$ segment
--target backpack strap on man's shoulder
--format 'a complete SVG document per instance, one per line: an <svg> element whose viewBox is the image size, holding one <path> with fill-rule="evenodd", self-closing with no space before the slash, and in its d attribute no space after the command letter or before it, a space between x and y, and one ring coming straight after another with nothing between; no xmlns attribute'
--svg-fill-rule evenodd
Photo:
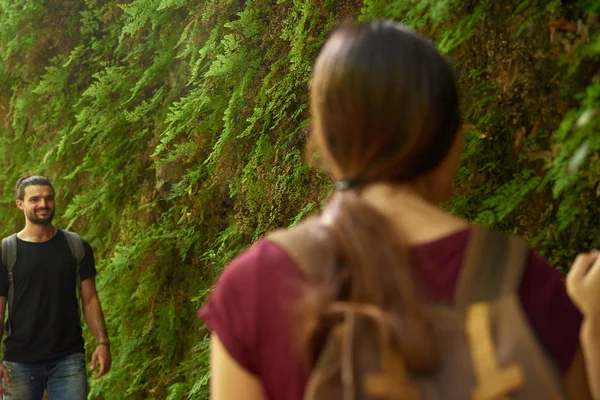
<svg viewBox="0 0 600 400"><path fill-rule="evenodd" d="M280 229L273 231L266 236L266 239L276 244L281 247L309 279L314 279L318 280L326 272L332 273L336 270L332 268L323 268L327 265L333 265L336 261L334 247L332 241L332 237L329 233L327 227L319 217L311 217L290 228Z"/></svg>
<svg viewBox="0 0 600 400"><path fill-rule="evenodd" d="M454 302L457 307L464 308L475 302L490 301L504 295L517 292L520 284L522 273L526 264L529 247L521 237L514 235L508 235L492 231L482 227L474 226L471 231L471 236L465 254L462 268L456 287Z"/></svg>
<svg viewBox="0 0 600 400"><path fill-rule="evenodd" d="M11 274L17 259L17 234L15 233L3 239L2 240L2 263L6 266L9 271L9 279L12 278Z"/></svg>
<svg viewBox="0 0 600 400"><path fill-rule="evenodd" d="M77 263L77 273L79 274L80 267L83 259L85 255L85 251L82 238L76 233L64 230L63 230L70 248L71 252Z"/></svg>
<svg viewBox="0 0 600 400"><path fill-rule="evenodd" d="M77 294L81 300L81 278L80 274L81 266L83 260L85 256L85 249L83 244L83 240L77 233L64 230L62 230L66 238L71 252L76 262L76 280Z"/></svg>
<svg viewBox="0 0 600 400"><path fill-rule="evenodd" d="M10 318L12 314L12 310L14 295L14 275L13 273L17 258L17 234L15 233L3 239L2 240L2 263L6 266L9 280L8 296L7 301L9 321L8 326L8 333L10 336Z"/></svg>

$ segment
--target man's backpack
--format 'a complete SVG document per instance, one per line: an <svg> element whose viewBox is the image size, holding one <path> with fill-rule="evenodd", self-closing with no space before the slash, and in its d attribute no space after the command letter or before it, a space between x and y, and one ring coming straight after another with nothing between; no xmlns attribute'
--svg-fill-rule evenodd
<svg viewBox="0 0 600 400"><path fill-rule="evenodd" d="M13 271L18 257L17 242L17 233L2 239L2 262L6 267L8 272L9 282L8 298L7 300L9 316L8 321L8 327L7 334L10 334L10 318L12 314L12 309L14 293L14 276ZM76 280L77 294L79 298L78 303L81 296L81 285L80 272L81 264L85 255L85 251L83 241L79 235L73 232L61 230L65 235L71 252L76 262ZM81 311L78 306L78 310L81 318Z"/></svg>
<svg viewBox="0 0 600 400"><path fill-rule="evenodd" d="M447 399L452 400L549 399L556 400L565 398L564 389L554 364L542 349L529 325L521 306L518 291L522 272L526 264L528 249L526 242L519 237L502 235L479 227L473 227L457 286L453 304L428 304L427 308L440 358L439 368L431 375L417 375L409 371L392 339L392 327L383 323L385 315L373 306L341 308L345 319L330 331L312 369L304 396L305 400L346 399L360 400L373 399L391 399L420 400ZM292 228L272 232L267 237L286 251L309 279L317 279L336 258L329 243L331 239L326 227L313 217Z"/></svg>

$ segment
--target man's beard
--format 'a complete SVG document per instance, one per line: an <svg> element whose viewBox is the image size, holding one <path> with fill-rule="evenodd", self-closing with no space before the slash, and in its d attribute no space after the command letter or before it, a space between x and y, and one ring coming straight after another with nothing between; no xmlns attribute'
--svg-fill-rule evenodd
<svg viewBox="0 0 600 400"><path fill-rule="evenodd" d="M50 210L51 209L45 209L49 211L49 213L44 217L40 217L36 215L36 211L29 212L28 211L26 215L28 220L33 224L38 225L50 225L53 219L54 215L54 209ZM44 210L37 210L38 212Z"/></svg>

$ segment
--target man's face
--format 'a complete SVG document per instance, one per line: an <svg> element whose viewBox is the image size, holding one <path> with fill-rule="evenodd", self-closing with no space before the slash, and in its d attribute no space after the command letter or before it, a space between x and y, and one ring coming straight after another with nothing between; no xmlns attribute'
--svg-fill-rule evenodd
<svg viewBox="0 0 600 400"><path fill-rule="evenodd" d="M24 211L25 217L32 223L38 225L49 225L53 220L55 208L54 191L50 186L38 186L32 185L25 188L23 200L16 200L17 206Z"/></svg>

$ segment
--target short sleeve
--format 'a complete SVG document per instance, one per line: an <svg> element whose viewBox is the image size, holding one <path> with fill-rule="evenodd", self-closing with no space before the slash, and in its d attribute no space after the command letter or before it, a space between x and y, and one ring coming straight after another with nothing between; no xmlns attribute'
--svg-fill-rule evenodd
<svg viewBox="0 0 600 400"><path fill-rule="evenodd" d="M0 296L8 298L9 280L7 268L7 267L0 261ZM1 249L0 251L0 259L1 261Z"/></svg>
<svg viewBox="0 0 600 400"><path fill-rule="evenodd" d="M543 347L555 360L563 375L567 372L579 346L579 332L583 317L571 301L567 294L565 285L558 271L550 265L544 258L531 251L529 257L528 264L523 275L520 292L523 307L534 330Z"/></svg>
<svg viewBox="0 0 600 400"><path fill-rule="evenodd" d="M97 272L96 271L94 255L93 250L91 246L87 241L83 240L83 244L85 253L80 269L80 277L82 282L87 279L95 276Z"/></svg>
<svg viewBox="0 0 600 400"><path fill-rule="evenodd" d="M260 260L263 245L260 241L232 261L222 272L208 300L198 312L199 318L205 322L209 329L217 335L230 355L247 371L258 376L258 363L253 351L257 342L258 323L257 319L258 295L259 291L258 287L259 281L258 277Z"/></svg>

